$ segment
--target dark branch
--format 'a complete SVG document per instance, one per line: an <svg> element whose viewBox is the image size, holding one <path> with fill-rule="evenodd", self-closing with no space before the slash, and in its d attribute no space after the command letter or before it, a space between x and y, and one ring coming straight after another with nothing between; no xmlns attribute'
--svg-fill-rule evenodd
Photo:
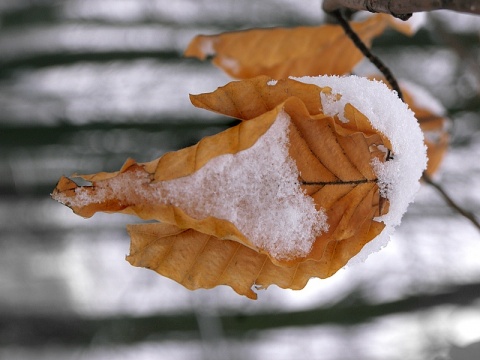
<svg viewBox="0 0 480 360"><path fill-rule="evenodd" d="M399 97L403 102L403 95L397 81L388 67L377 57L373 54L351 27L347 20L344 17L340 10L336 10L331 13L338 21L344 30L346 34L352 41L355 45L362 53L366 57L380 70L389 84L391 85L392 89L396 91Z"/></svg>
<svg viewBox="0 0 480 360"><path fill-rule="evenodd" d="M442 187L442 186L433 181L428 175L424 173L423 178L424 181L436 189L448 205L459 213L466 218L476 227L480 230L480 224L473 214L467 211L457 204L446 192Z"/></svg>
<svg viewBox="0 0 480 360"><path fill-rule="evenodd" d="M430 11L443 9L466 13L476 14L480 14L480 4L478 0L395 0L324 0L323 5L323 10L328 13L347 8L347 9L360 10L390 14L401 19L413 13L418 12Z"/></svg>

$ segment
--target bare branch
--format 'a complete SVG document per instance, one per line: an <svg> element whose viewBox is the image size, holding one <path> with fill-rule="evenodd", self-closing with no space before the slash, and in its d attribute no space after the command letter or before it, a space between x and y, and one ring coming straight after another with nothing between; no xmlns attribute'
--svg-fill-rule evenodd
<svg viewBox="0 0 480 360"><path fill-rule="evenodd" d="M323 10L328 13L345 8L356 10L363 10L373 12L386 13L402 19L408 18L411 13L438 10L443 9L466 13L476 14L480 15L480 2L477 0L324 0L323 5Z"/></svg>
<svg viewBox="0 0 480 360"><path fill-rule="evenodd" d="M473 214L467 211L457 204L446 192L441 185L435 182L424 172L422 179L427 183L436 189L448 205L460 214L466 218L476 227L480 230L480 224Z"/></svg>

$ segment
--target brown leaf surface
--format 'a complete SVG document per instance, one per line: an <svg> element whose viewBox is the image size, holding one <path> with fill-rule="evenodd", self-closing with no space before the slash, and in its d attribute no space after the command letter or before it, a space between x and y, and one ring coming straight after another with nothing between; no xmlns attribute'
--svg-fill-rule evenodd
<svg viewBox="0 0 480 360"><path fill-rule="evenodd" d="M346 239L341 242L334 241L330 242L325 251L324 258L320 261L309 260L297 263L292 266L277 266L267 255L259 253L235 241L225 240L190 229L181 229L174 225L160 223L127 225L127 229L131 238L130 253L127 258L131 265L150 269L181 284L188 289L193 290L202 288L208 289L221 285L227 285L233 288L238 294L246 296L251 299L257 299L257 294L252 290L252 286L258 288L266 288L273 284L282 288L298 290L303 288L311 277L327 277L332 275L360 250L365 243L353 238ZM364 222L362 230L362 238L367 239L374 236L383 228L377 223Z"/></svg>
<svg viewBox="0 0 480 360"><path fill-rule="evenodd" d="M245 79L261 75L267 75L275 79L293 77L324 75L342 75L350 72L363 56L339 25L324 25L316 27L280 28L264 29L256 29L226 33L215 35L198 35L191 42L185 52L185 56L198 58L203 60L210 56L214 56L213 63L223 69L226 73L235 78ZM408 31L405 27L396 25L388 14L376 14L363 21L352 23L352 28L369 47L373 39L383 33L388 26L393 26L400 31Z"/></svg>
<svg viewBox="0 0 480 360"><path fill-rule="evenodd" d="M132 213L144 219L155 219L162 223L128 226L132 241L129 261L136 266L148 267L180 283L189 289L208 288L222 284L229 285L240 294L255 298L252 286L266 287L273 284L286 288L302 289L310 277L329 277L338 270L368 242L380 233L385 225L373 219L388 212L388 201L380 197L376 177L371 164L373 157L385 162L385 153L379 150L381 145L391 150L389 140L373 129L367 118L350 104L346 104L345 113L348 123L323 115L320 100L320 92L330 93L330 89L305 84L292 80L285 80L269 85L267 76L231 83L212 93L190 97L194 105L246 120L236 126L221 133L201 140L197 145L168 154L149 163L139 164L130 159L119 172L95 174L81 177L92 182L91 186L80 187L67 178L61 178L53 194L54 198L68 205L78 214L87 217L98 211ZM257 247L229 221L211 217L199 219L189 216L189 209L181 209L172 204L152 200L152 188L161 181L189 176L202 167L210 160L222 154L235 154L252 146L271 126L283 110L291 117L289 133L289 154L294 160L301 175L299 182L307 194L313 198L317 209L324 209L328 217L329 230L317 237L308 256L288 259L277 259L263 249ZM105 196L105 191L120 188L114 197Z"/></svg>

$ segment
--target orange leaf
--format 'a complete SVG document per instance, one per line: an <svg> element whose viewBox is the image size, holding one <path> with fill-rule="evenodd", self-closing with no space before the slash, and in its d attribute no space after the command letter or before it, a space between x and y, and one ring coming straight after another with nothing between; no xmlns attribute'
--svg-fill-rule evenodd
<svg viewBox="0 0 480 360"><path fill-rule="evenodd" d="M352 68L364 57L361 53L347 36L339 25L324 25L316 27L280 28L266 29L256 29L212 35L199 35L192 40L185 52L185 56L196 57L203 60L209 56L214 56L213 62L232 77L244 79L260 75L267 75L276 79L286 78L292 76L341 75L351 72ZM371 46L372 39L380 35L388 26L392 25L391 16L383 14L376 14L363 22L352 23L352 27L366 45Z"/></svg>
<svg viewBox="0 0 480 360"><path fill-rule="evenodd" d="M389 139L373 127L368 119L349 102L344 105L342 117L324 115L322 99L328 98L328 106L343 95L334 95L331 89L288 79L272 83L266 76L228 84L214 92L190 97L195 105L245 120L238 125L216 135L202 139L197 145L167 154L149 163L139 164L129 159L119 172L81 176L93 184L89 186L78 186L68 178L62 178L53 193L54 198L71 207L77 214L88 217L98 211L119 212L136 215L143 219L154 219L161 223L128 226L132 240L129 261L136 266L148 267L191 289L228 285L240 294L255 298L252 286L268 287L271 283L286 288L299 289L304 287L310 277L329 277L343 266L384 229L385 224L376 218L389 212L389 201L381 195L375 164L386 162L387 150L393 150Z"/></svg>

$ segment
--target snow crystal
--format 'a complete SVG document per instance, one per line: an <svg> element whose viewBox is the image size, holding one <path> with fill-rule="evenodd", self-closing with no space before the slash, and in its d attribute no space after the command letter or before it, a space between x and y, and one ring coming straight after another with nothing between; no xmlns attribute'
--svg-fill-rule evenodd
<svg viewBox="0 0 480 360"><path fill-rule="evenodd" d="M386 227L378 237L366 245L360 254L353 259L364 261L371 252L377 251L386 244L394 229L399 223L408 206L412 202L420 186L419 180L427 164L426 151L423 140L423 135L413 113L406 104L400 101L396 93L392 91L383 83L355 76L342 77L334 76L321 76L319 77L306 77L294 79L303 83L314 84L321 87L331 87L333 95L340 94L341 98L337 100L335 96L322 97L322 106L326 115L332 116L337 115L341 119L346 120L343 113L345 104L350 103L366 116L370 121L373 127L385 135L391 141L394 159L383 163L379 161L374 162L374 168L379 180L378 184L382 195L389 199L390 205L388 213L376 219L385 223Z"/></svg>
<svg viewBox="0 0 480 360"><path fill-rule="evenodd" d="M91 194L87 188L77 188L75 197L56 195L57 200L74 207L83 206L116 198L125 204L155 203L168 203L181 208L189 215L199 220L210 216L230 221L256 246L267 251L276 259L288 259L305 256L309 253L316 237L328 229L327 218L324 212L316 209L313 199L305 194L300 187L298 170L288 151L289 144L288 137L290 118L285 112L281 112L270 128L252 147L234 154L221 155L212 159L193 174L177 179L152 183L147 173L141 170L129 171L107 180L96 182L95 194Z"/></svg>

